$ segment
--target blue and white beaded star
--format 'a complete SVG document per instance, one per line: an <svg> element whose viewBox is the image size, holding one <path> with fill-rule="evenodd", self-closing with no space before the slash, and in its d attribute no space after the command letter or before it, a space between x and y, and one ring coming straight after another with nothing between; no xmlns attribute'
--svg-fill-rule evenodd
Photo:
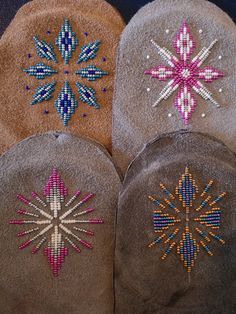
<svg viewBox="0 0 236 314"><path fill-rule="evenodd" d="M70 86L68 77L69 71L65 70L63 73L66 77L65 81L54 103L56 109L64 125L67 126L78 105L78 102ZM73 31L68 19L66 19L63 24L55 41L57 47L65 64L68 65L70 60L75 52L79 42L76 35ZM24 69L22 70L29 75L34 77L39 80L47 79L60 72L45 63L41 62ZM51 44L34 36L33 38L36 50L39 57L55 64L59 62L54 51L55 47ZM57 82L55 80L38 86L35 90L31 104L33 105L45 101L49 101L53 96ZM81 82L76 82L79 98L83 102L94 108L99 109L100 107L96 98L96 91L91 87L81 84ZM96 40L82 46L76 63L79 64L83 62L87 62L95 59L99 50L100 41ZM108 72L104 71L92 64L89 65L76 71L75 74L79 76L81 79L85 79L90 82L93 82L108 74Z"/></svg>

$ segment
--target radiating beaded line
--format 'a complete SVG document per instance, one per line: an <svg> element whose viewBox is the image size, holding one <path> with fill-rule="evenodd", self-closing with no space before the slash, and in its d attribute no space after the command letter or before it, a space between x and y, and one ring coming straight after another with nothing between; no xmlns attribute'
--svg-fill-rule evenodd
<svg viewBox="0 0 236 314"><path fill-rule="evenodd" d="M167 189L164 184L161 183L160 186L161 188L167 196L168 196L172 199L176 199L175 198L172 193L168 190Z"/></svg>
<svg viewBox="0 0 236 314"><path fill-rule="evenodd" d="M164 201L168 204L170 208L174 210L178 213L181 211L171 202L167 199L164 199Z"/></svg>
<svg viewBox="0 0 236 314"><path fill-rule="evenodd" d="M205 194L209 192L209 190L211 187L213 183L213 180L210 180L206 187L204 189L201 195L201 197L205 196Z"/></svg>
<svg viewBox="0 0 236 314"><path fill-rule="evenodd" d="M51 223L51 220L19 220L13 219L15 220L10 220L10 222L8 223L13 224L19 225L24 224L35 224L40 225L47 224Z"/></svg>
<svg viewBox="0 0 236 314"><path fill-rule="evenodd" d="M208 247L203 241L200 241L200 243L207 253L211 256L213 256L213 254Z"/></svg>
<svg viewBox="0 0 236 314"><path fill-rule="evenodd" d="M89 213L93 212L95 210L92 208L88 208L84 210L84 211L77 213L73 215L75 217L83 215Z"/></svg>
<svg viewBox="0 0 236 314"><path fill-rule="evenodd" d="M164 209L166 209L166 207L161 203L160 202L160 201L156 199L151 196L148 196L148 197L154 204L159 206L160 207Z"/></svg>
<svg viewBox="0 0 236 314"><path fill-rule="evenodd" d="M198 228L196 226L195 230L207 241L210 242L210 239L207 235L207 234L202 231Z"/></svg>
<svg viewBox="0 0 236 314"><path fill-rule="evenodd" d="M213 238L221 243L221 244L225 244L225 241L219 236L214 234L213 232L209 231L209 233Z"/></svg>
<svg viewBox="0 0 236 314"><path fill-rule="evenodd" d="M202 209L207 206L208 203L211 198L211 196L208 196L205 200L201 202L200 206L196 209L196 211L200 211Z"/></svg>
<svg viewBox="0 0 236 314"><path fill-rule="evenodd" d="M65 237L65 238L68 242L75 250L77 253L80 253L81 251L79 247L71 240L66 236Z"/></svg>
<svg viewBox="0 0 236 314"><path fill-rule="evenodd" d="M90 199L91 198L92 198L94 194L92 193L87 194L81 201L80 201L73 207L64 213L60 218L60 220L63 220L75 210Z"/></svg>
<svg viewBox="0 0 236 314"><path fill-rule="evenodd" d="M217 203L222 200L222 199L226 194L226 192L221 193L215 200L212 200L214 201L210 203L210 206L212 206L216 204Z"/></svg>
<svg viewBox="0 0 236 314"><path fill-rule="evenodd" d="M73 229L80 232L85 233L87 235L93 236L94 234L94 232L89 230L79 228L74 226Z"/></svg>
<svg viewBox="0 0 236 314"><path fill-rule="evenodd" d="M39 196L36 192L32 192L31 194L33 198L35 198L39 203L45 207L48 205L39 197Z"/></svg>
<svg viewBox="0 0 236 314"><path fill-rule="evenodd" d="M23 209L19 209L18 211L17 209L17 214L22 215L24 215L34 217L39 218L39 215L29 212Z"/></svg>
<svg viewBox="0 0 236 314"><path fill-rule="evenodd" d="M174 232L169 235L167 239L166 239L164 243L168 243L169 242L176 236L180 229L176 228Z"/></svg>
<svg viewBox="0 0 236 314"><path fill-rule="evenodd" d="M34 241L40 237L48 231L53 227L53 224L51 224L49 225L43 229L34 237L26 241L19 246L20 249L24 249L26 247Z"/></svg>
<svg viewBox="0 0 236 314"><path fill-rule="evenodd" d="M77 190L73 196L71 198L65 205L65 207L68 207L70 205L80 196L81 192L80 190Z"/></svg>
<svg viewBox="0 0 236 314"><path fill-rule="evenodd" d="M72 219L68 220L61 220L61 223L68 224L82 223L95 224L102 224L103 222L104 221L100 219L96 219L92 218L93 219L85 220L80 220L74 219L70 220Z"/></svg>
<svg viewBox="0 0 236 314"><path fill-rule="evenodd" d="M38 227L36 228L35 228L28 230L17 233L17 237L21 237L29 234L39 230L39 227Z"/></svg>
<svg viewBox="0 0 236 314"><path fill-rule="evenodd" d="M33 246L32 252L31 250L32 254L33 254L37 253L40 249L43 244L45 243L47 238L45 236L34 248Z"/></svg>
<svg viewBox="0 0 236 314"><path fill-rule="evenodd" d="M89 243L83 240L76 235L70 230L61 224L58 226L65 232L73 237L85 247L89 249L92 249L92 245Z"/></svg>
<svg viewBox="0 0 236 314"><path fill-rule="evenodd" d="M163 234L156 239L151 243L147 246L150 248L154 246L154 245L160 243L165 236L166 238L166 234L163 233Z"/></svg>
<svg viewBox="0 0 236 314"><path fill-rule="evenodd" d="M22 195L20 193L19 195L18 193L17 198L25 204L28 205L36 210L40 212L40 214L47 218L51 219L53 218L52 216L41 209L34 204L32 203Z"/></svg>
<svg viewBox="0 0 236 314"><path fill-rule="evenodd" d="M169 255L171 251L174 247L176 244L176 242L172 242L168 248L167 248L165 252L161 258L163 260Z"/></svg>

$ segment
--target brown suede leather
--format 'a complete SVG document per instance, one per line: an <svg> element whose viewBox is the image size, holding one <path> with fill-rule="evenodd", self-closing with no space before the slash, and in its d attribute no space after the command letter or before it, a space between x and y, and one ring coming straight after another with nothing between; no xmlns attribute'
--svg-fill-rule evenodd
<svg viewBox="0 0 236 314"><path fill-rule="evenodd" d="M53 130L71 131L76 134L86 136L97 140L110 149L111 145L111 134L113 82L115 67L116 49L124 23L118 12L111 6L103 0L36 0L28 3L20 9L0 40L0 83L1 103L0 132L2 136L0 147L0 153L18 141L32 134ZM67 79L78 102L78 107L65 128L54 106L54 102L63 85ZM79 41L78 45L73 53L68 65L65 65L55 41L65 19L68 19ZM32 97L37 86L51 82L57 80L56 88L51 99L31 106ZM100 105L100 110L90 107L81 101L75 83L77 81L95 90L97 101ZM34 44L33 36L37 36L41 40L53 45L58 63L54 63L38 56ZM59 72L40 81L24 72L23 69L42 62ZM76 64L82 45L96 40L101 40L100 48L95 59ZM74 74L76 71L89 65L91 63L109 74L93 82ZM64 74L65 70L69 70L69 74ZM48 110L49 114L44 114L44 110ZM26 91L26 85L31 89ZM101 90L106 87L106 92ZM27 54L32 55L30 59ZM102 60L104 56L106 60Z"/></svg>

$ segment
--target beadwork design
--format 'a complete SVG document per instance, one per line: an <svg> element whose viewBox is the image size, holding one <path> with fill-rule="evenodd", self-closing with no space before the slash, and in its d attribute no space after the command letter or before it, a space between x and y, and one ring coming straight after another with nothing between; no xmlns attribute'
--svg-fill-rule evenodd
<svg viewBox="0 0 236 314"><path fill-rule="evenodd" d="M32 192L32 201L21 195L17 195L18 200L30 209L20 209L15 213L27 217L22 219L16 219L10 220L10 224L17 225L21 225L27 227L26 229L17 233L17 237L29 236L29 238L19 246L19 249L23 249L33 244L31 251L34 255L43 247L44 254L47 258L54 277L58 276L59 271L66 257L69 253L69 249L66 244L72 247L77 253L81 253L80 245L88 249L92 249L92 245L81 237L94 235L93 231L86 229L81 226L88 224L102 224L103 220L95 218L80 218L80 217L91 213L95 210L89 207L77 212L77 210L83 206L93 197L93 193L88 193L80 199L82 192L78 189L70 199L66 202L68 195L68 190L59 175L57 170L53 169L51 174L43 190L44 200L36 192Z"/></svg>
<svg viewBox="0 0 236 314"><path fill-rule="evenodd" d="M44 40L40 41L37 36L34 36L33 38L35 43L35 47L38 54L40 58L45 58L50 61L54 61L52 62L57 63L56 57L55 55L53 46L51 44L47 44Z"/></svg>
<svg viewBox="0 0 236 314"><path fill-rule="evenodd" d="M103 77L103 76L108 74L108 73L103 71L95 66L91 65L87 67L80 70L76 71L76 74L80 75L82 78L86 78L89 81L95 81L95 80Z"/></svg>
<svg viewBox="0 0 236 314"><path fill-rule="evenodd" d="M53 82L48 84L42 85L36 88L35 94L33 96L32 105L42 102L46 100L49 100L52 96L53 91L54 93L56 83L55 81Z"/></svg>
<svg viewBox="0 0 236 314"><path fill-rule="evenodd" d="M95 58L97 53L99 49L100 41L96 41L91 43L90 43L81 47L81 52L78 58L77 63L78 64L82 62L86 62Z"/></svg>
<svg viewBox="0 0 236 314"><path fill-rule="evenodd" d="M214 40L207 48L203 47L201 51L191 60L190 59L196 46L194 39L186 22L184 22L176 36L173 46L176 52L180 56L180 60L165 47L161 47L153 40L151 40L161 58L169 65L167 66L161 65L145 71L146 74L161 81L165 81L170 80L160 93L158 98L152 107L156 107L162 100L166 100L178 89L180 89L174 101L175 106L179 112L186 126L194 111L197 103L192 90L205 100L209 100L213 105L220 106L213 97L212 93L199 81L202 80L207 83L210 83L224 76L223 72L210 66L206 66L205 68L200 68L209 56L214 45L216 44L217 40Z"/></svg>
<svg viewBox="0 0 236 314"><path fill-rule="evenodd" d="M62 89L55 102L55 106L62 120L64 125L67 126L68 121L73 113L74 113L77 106L77 101L69 85L68 81L67 80L62 88Z"/></svg>
<svg viewBox="0 0 236 314"><path fill-rule="evenodd" d="M78 89L79 96L81 101L88 104L88 105L93 107L97 109L101 108L97 102L95 95L97 93L93 89L81 84L77 82L76 85Z"/></svg>
<svg viewBox="0 0 236 314"><path fill-rule="evenodd" d="M72 56L73 50L74 52L77 45L78 45L78 41L74 32L73 32L68 20L66 19L63 24L60 31L58 36L56 40L56 45L57 45L62 57L64 60L65 64L68 64L69 60Z"/></svg>
<svg viewBox="0 0 236 314"><path fill-rule="evenodd" d="M78 102L69 85L71 71L67 69L62 72L65 77L64 83L59 94L54 101L54 105L64 125L67 126L78 105ZM55 41L55 45L57 46L63 60L65 64L69 64L69 62L78 45L78 40L76 35L73 31L68 19L65 20ZM47 79L49 77L57 73L61 73L60 68L57 70L46 64L42 63L38 63L22 70L30 76L32 76L39 80ZM56 81L51 82L47 82L47 84L38 86L35 90L31 104L36 104L41 102L50 100L53 96L55 89ZM53 46L35 36L33 36L34 41L38 56L52 62L57 63L57 61ZM95 96L96 92L93 88L77 82L76 84L79 93L79 97L82 102L86 103L91 107L99 109L100 107ZM81 79L85 79L90 82L94 82L99 79L108 74L109 73L91 64L86 67L80 69L75 72ZM77 64L95 59L99 50L100 45L100 41L96 40L96 41L83 45L77 60Z"/></svg>
<svg viewBox="0 0 236 314"><path fill-rule="evenodd" d="M190 273L194 265L201 248L205 250L209 255L213 255L208 246L204 241L210 243L211 239L212 238L222 244L226 243L221 237L211 231L220 227L221 211L219 207L216 208L215 205L222 200L226 193L222 193L214 199L209 195L209 191L213 184L213 180L210 180L201 193L199 193L199 189L188 168L186 166L184 174L181 177L175 189L175 194L171 193L161 182L160 187L166 196L163 202L151 196L149 198L158 208L153 210L153 216L154 232L161 233L153 242L149 244L150 248L160 243L169 244L161 257L164 260L171 252L174 247L188 273ZM180 202L180 206L175 205L174 202ZM200 201L200 205L195 205ZM171 215L167 212L170 211ZM204 230L201 229L202 226Z"/></svg>
<svg viewBox="0 0 236 314"><path fill-rule="evenodd" d="M52 68L51 67L46 65L43 63L39 63L35 65L23 70L25 72L29 75L32 76L36 77L38 79L43 79L47 77L47 76L49 77L53 74L58 72Z"/></svg>

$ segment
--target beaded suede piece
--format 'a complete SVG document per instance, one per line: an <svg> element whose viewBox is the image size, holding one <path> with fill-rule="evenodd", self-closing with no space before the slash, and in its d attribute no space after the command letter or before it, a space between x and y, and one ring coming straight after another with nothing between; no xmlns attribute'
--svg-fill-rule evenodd
<svg viewBox="0 0 236 314"><path fill-rule="evenodd" d="M53 169L51 174L46 184L43 189L43 199L37 192L32 192L32 201L21 195L17 195L17 199L29 208L21 208L17 210L17 214L26 217L22 219L16 219L10 220L10 224L20 225L26 228L18 233L16 237L28 237L28 239L21 244L18 249L24 249L32 244L31 254L35 254L43 247L44 255L47 257L53 276L57 277L66 257L69 253L68 245L73 248L76 253L81 253L80 245L88 249L92 249L92 245L87 241L82 238L94 236L94 232L82 226L91 225L102 224L103 220L96 218L82 218L95 210L90 207L86 207L86 203L94 196L91 192L81 197L82 193L81 190L77 190L72 197L67 200L68 194L68 190L59 175L57 170ZM81 211L77 210L82 207Z"/></svg>
<svg viewBox="0 0 236 314"><path fill-rule="evenodd" d="M151 42L157 50L157 52L160 56L168 65L160 65L144 72L146 74L161 81L165 81L169 80L168 84L161 91L157 100L153 105L155 108L161 101L169 99L176 90L179 90L174 100L174 105L177 109L186 125L187 125L197 105L197 100L194 95L193 92L202 97L204 100L209 101L215 106L219 107L218 102L213 98L213 94L202 84L201 80L208 84L224 76L223 72L211 66L201 67L211 53L212 49L217 42L217 40L213 40L207 48L203 47L201 51L196 56L191 59L193 53L196 46L194 39L186 22L184 22L180 28L173 42L173 47L179 56L177 57L165 47L160 47L153 39Z"/></svg>
<svg viewBox="0 0 236 314"><path fill-rule="evenodd" d="M64 126L67 126L78 105L78 103L70 85L68 78L69 71L65 69L64 74L67 76L63 86L54 103L61 120L63 121ZM72 27L66 18L55 41L55 43L65 64L68 65L79 44L76 34L73 32ZM34 77L38 80L45 80L60 72L60 70L56 71L53 67L41 62L24 69L22 70L30 76ZM57 83L55 80L38 86L35 90L31 104L37 104L42 102L51 100ZM36 35L33 38L35 44L35 48L39 57L45 59L49 62L58 63L53 45L41 40ZM96 91L92 87L81 84L81 82L75 82L78 89L79 99L83 102L96 109L100 108L95 95ZM91 64L76 71L75 74L82 79L86 79L89 82L94 82L99 79L108 74L108 72L104 71L92 64ZM91 42L82 46L76 63L80 64L84 62L88 62L96 58L100 45L100 41Z"/></svg>
<svg viewBox="0 0 236 314"><path fill-rule="evenodd" d="M187 166L177 185L173 194L161 182L160 187L164 191L165 197L163 202L151 196L148 197L157 207L153 212L153 218L154 232L160 234L153 242L149 244L149 249L161 243L167 246L161 257L162 260L165 260L175 247L178 255L188 273L191 272L201 248L211 257L213 254L208 246L212 239L223 245L226 242L214 231L220 229L221 211L218 204L226 194L225 192L214 198L208 193L213 184L211 179L200 194L199 189ZM181 204L178 208L176 202Z"/></svg>

